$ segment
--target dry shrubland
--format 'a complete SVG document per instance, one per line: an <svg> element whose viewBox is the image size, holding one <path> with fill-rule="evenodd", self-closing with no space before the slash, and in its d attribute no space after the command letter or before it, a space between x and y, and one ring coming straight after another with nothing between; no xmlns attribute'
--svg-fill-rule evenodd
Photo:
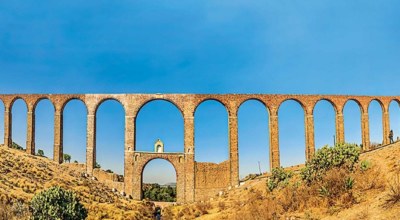
<svg viewBox="0 0 400 220"><path fill-rule="evenodd" d="M395 219L400 211L400 159L400 142L394 145L363 154L354 166L333 166L320 173L324 175L314 175L305 182L304 177L298 170L290 174L283 170L275 173L276 177L273 183L267 181L268 176L260 176L251 178L238 188L225 191L221 197L217 195L209 201L167 207L162 210L164 220L175 219L319 219ZM34 194L52 186L57 185L75 191L84 205L89 211L89 219L151 219L154 207L151 202L138 202L132 201L113 192L104 185L96 181L81 177L80 172L66 165L59 165L47 159L28 155L20 151L0 147L0 212L0 219L25 219L29 218L28 204Z"/></svg>
<svg viewBox="0 0 400 220"><path fill-rule="evenodd" d="M301 219L391 219L400 214L400 176L395 174L399 172L399 157L394 155L400 155L400 144L395 144L394 146L383 150L362 155L353 166L337 166L327 170L321 178L313 181L309 184L303 180L299 172L294 172L293 177L286 180L291 174L280 174L282 184L267 184L266 177L260 177L249 181L239 188L225 192L223 196L215 198L208 202L199 203L173 207L169 207L163 210L167 219L191 219L195 218L204 219ZM269 188L273 188L272 192Z"/></svg>
<svg viewBox="0 0 400 220"><path fill-rule="evenodd" d="M29 215L28 206L33 195L52 186L58 186L75 192L89 213L88 219L152 219L153 207L153 203L133 201L113 192L103 184L97 181L82 177L81 172L67 164L59 165L46 158L29 155L22 151L0 147L0 185L0 219L27 219Z"/></svg>

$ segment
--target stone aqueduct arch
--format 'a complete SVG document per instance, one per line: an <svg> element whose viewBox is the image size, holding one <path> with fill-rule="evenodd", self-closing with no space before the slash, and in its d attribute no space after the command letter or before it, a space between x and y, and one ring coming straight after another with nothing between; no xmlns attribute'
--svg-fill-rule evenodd
<svg viewBox="0 0 400 220"><path fill-rule="evenodd" d="M262 94L11 94L9 95L0 95L5 107L4 126L4 145L11 147L12 115L11 110L14 102L18 99L22 99L27 104L27 132L26 151L30 154L35 154L35 108L38 102L44 99L50 100L54 107L54 161L62 164L63 146L63 110L68 102L75 99L81 100L85 104L87 111L87 136L86 159L86 172L92 176L96 159L96 112L101 103L110 99L118 101L123 107L125 111L124 177L123 190L135 199L141 199L142 172L145 165L151 160L158 158L166 159L172 163L176 171L177 176L178 202L188 202L202 200L229 186L236 186L239 182L238 143L238 124L237 115L239 107L247 100L257 100L265 106L269 114L270 152L270 167L280 167L279 142L278 111L281 104L287 100L295 100L303 107L305 119L306 160L310 158L315 152L314 135L314 122L313 113L316 103L321 100L325 100L331 103L335 111L336 133L337 142L345 142L343 109L348 100L353 100L360 106L361 118L362 142L364 149L368 150L370 145L368 108L371 101L377 100L382 107L383 137L383 144L389 143L388 135L390 130L389 119L389 105L393 100L400 104L400 97L394 96L358 96L336 95L284 95ZM137 152L135 148L135 120L138 113L143 106L152 100L165 100L175 105L180 111L184 120L184 153L165 153ZM194 134L194 114L197 107L206 100L215 100L221 103L227 110L229 119L229 159L219 164L196 162L194 158L195 151Z"/></svg>

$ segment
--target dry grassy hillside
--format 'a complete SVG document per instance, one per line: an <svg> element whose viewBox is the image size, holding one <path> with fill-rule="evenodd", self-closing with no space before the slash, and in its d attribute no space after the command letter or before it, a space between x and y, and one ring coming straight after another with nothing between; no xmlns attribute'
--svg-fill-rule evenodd
<svg viewBox="0 0 400 220"><path fill-rule="evenodd" d="M321 185L316 184L309 186L298 184L300 180L297 174L292 178L288 186L271 192L266 187L266 175L245 182L242 186L225 191L222 196L217 195L208 201L178 206L171 206L163 209L163 219L305 219L400 219L400 182L398 178L400 170L400 142L371 152L362 154L360 161L368 161L370 168L365 171L360 171L360 163L357 164L356 171L350 174L338 169L330 171L324 181L331 184L339 190L328 197L323 197L320 193ZM89 219L151 219L154 206L150 203L131 201L119 195L97 181L81 177L81 173L76 166L67 164L59 165L46 158L29 155L22 151L0 147L0 220L4 213L11 211L21 215L16 219L27 219L26 212L28 203L35 193L55 185L75 191L89 212ZM350 175L354 180L354 186L351 190L344 192L337 187L342 183L344 175Z"/></svg>
<svg viewBox="0 0 400 220"><path fill-rule="evenodd" d="M0 219L4 218L5 213L14 212L15 215L23 215L17 219L27 218L26 213L27 205L35 193L37 193L52 186L58 185L64 188L75 191L86 208L88 209L89 215L88 219L151 219L153 210L152 204L150 203L132 201L125 198L117 193L113 193L110 189L97 181L82 177L78 169L72 165L64 164L60 166L49 159L36 156L29 155L22 151L11 149L4 147L0 147Z"/></svg>
<svg viewBox="0 0 400 220"><path fill-rule="evenodd" d="M245 182L242 186L227 191L221 196L216 195L212 200L187 205L172 207L163 210L166 219L281 219L400 219L400 184L398 177L400 170L400 142L383 148L362 154L359 161L369 161L370 167L367 171L360 171L360 162L357 165L356 171L350 174L354 180L354 186L351 190L345 191L340 188L343 181L343 175L349 174L342 170L334 170L330 171L322 184L327 183L331 184L333 189L338 189L329 196L321 196L321 184L315 184L308 186L301 184L298 175L293 177L287 187L271 192L267 189L265 176Z"/></svg>

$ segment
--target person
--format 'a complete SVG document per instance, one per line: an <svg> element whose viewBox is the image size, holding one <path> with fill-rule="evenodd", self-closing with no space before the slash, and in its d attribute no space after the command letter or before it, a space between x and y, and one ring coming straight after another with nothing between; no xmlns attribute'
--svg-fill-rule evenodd
<svg viewBox="0 0 400 220"><path fill-rule="evenodd" d="M394 143L393 137L394 135L393 134L393 130L390 130L389 136L390 142L390 144Z"/></svg>
<svg viewBox="0 0 400 220"><path fill-rule="evenodd" d="M157 220L161 220L161 209L158 205L155 209L154 214L155 219Z"/></svg>

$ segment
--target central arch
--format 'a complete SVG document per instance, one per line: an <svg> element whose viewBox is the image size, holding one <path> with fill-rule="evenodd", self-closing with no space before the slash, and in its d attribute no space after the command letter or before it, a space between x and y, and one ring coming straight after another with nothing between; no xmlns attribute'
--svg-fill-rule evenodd
<svg viewBox="0 0 400 220"><path fill-rule="evenodd" d="M185 159L183 153L155 153L139 152L135 152L133 160L134 160L133 179L132 183L133 183L132 187L134 192L134 198L137 195L138 198L143 199L143 172L147 164L152 161L156 159L161 159L169 162L174 168L176 175L176 202L184 202L185 194L184 196L185 190L185 174L184 170L185 166Z"/></svg>
<svg viewBox="0 0 400 220"><path fill-rule="evenodd" d="M155 158L148 161L143 168L142 173L142 198L152 200L150 201L171 202L176 202L177 195L177 185L176 187L177 179L177 173L175 168L173 164L165 159Z"/></svg>

